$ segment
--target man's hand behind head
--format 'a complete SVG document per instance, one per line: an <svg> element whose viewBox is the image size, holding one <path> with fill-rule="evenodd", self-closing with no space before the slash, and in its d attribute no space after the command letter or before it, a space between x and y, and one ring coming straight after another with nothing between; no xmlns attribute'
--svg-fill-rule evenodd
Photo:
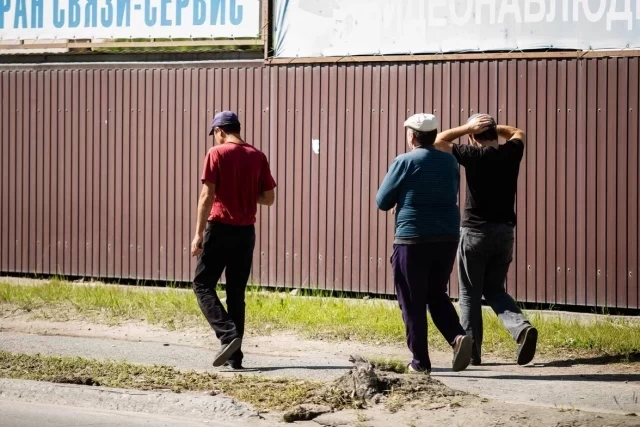
<svg viewBox="0 0 640 427"><path fill-rule="evenodd" d="M480 114L471 118L467 124L470 134L476 135L482 133L487 130L491 128L496 126L495 120L490 116L486 114Z"/></svg>

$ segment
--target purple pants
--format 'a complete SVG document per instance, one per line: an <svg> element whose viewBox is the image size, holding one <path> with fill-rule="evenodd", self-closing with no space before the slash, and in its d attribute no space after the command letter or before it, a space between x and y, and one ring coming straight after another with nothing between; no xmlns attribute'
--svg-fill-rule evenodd
<svg viewBox="0 0 640 427"><path fill-rule="evenodd" d="M408 346L413 355L412 365L417 370L431 370L431 364L428 353L427 330L427 305L431 314L432 320L447 342L453 345L457 336L466 334L460 323L459 317L447 293L447 286L456 256L458 242L434 242L411 245L394 245L391 261L392 263L396 293L405 325Z"/></svg>

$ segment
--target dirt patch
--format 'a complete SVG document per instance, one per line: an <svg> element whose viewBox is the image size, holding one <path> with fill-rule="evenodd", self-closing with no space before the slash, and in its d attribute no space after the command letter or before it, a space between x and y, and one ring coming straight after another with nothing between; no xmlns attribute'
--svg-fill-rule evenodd
<svg viewBox="0 0 640 427"><path fill-rule="evenodd" d="M461 406L465 400L471 398L466 393L454 390L428 375L422 374L401 374L376 370L373 364L363 356L351 356L350 361L355 365L352 369L334 382L332 386L335 390L339 390L361 407L365 407L371 404L383 404L392 412L396 411L407 405L412 405L416 403L423 405L441 404L442 406L453 405Z"/></svg>
<svg viewBox="0 0 640 427"><path fill-rule="evenodd" d="M101 386L100 382L90 377L74 376L67 377L60 376L51 378L51 382L62 384L87 385L85 386Z"/></svg>
<svg viewBox="0 0 640 427"><path fill-rule="evenodd" d="M315 419L321 415L333 412L331 408L327 406L317 405L313 405L303 404L305 405L300 405L291 410L285 412L283 416L283 420L288 423L292 423L298 421L309 421Z"/></svg>
<svg viewBox="0 0 640 427"><path fill-rule="evenodd" d="M465 393L453 390L437 380L432 378L428 375L401 374L377 370L371 362L362 356L351 356L350 360L354 365L352 369L330 384L322 388L311 400L318 403L322 402L331 406L324 406L304 404L295 407L284 414L284 421L289 422L312 420L319 416L337 409L351 408L364 409L382 405L391 412L396 412L405 407L414 405L429 406L434 409L449 407L460 407L465 403L475 399Z"/></svg>

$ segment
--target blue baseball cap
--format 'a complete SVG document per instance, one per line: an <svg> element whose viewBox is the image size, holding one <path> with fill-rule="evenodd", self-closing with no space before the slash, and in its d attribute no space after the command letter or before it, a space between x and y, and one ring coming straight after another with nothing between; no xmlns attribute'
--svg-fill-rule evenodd
<svg viewBox="0 0 640 427"><path fill-rule="evenodd" d="M216 114L212 123L210 133L209 131L209 136L213 135L216 127L221 127L231 125L240 125L240 121L235 113L231 111L223 111Z"/></svg>

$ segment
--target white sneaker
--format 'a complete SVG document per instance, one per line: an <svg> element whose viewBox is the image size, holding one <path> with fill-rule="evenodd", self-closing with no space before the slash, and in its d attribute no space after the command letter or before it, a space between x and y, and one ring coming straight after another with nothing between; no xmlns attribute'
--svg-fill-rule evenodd
<svg viewBox="0 0 640 427"><path fill-rule="evenodd" d="M410 374L415 374L430 375L431 371L429 370L419 370L415 369L411 363L407 365L407 372Z"/></svg>

